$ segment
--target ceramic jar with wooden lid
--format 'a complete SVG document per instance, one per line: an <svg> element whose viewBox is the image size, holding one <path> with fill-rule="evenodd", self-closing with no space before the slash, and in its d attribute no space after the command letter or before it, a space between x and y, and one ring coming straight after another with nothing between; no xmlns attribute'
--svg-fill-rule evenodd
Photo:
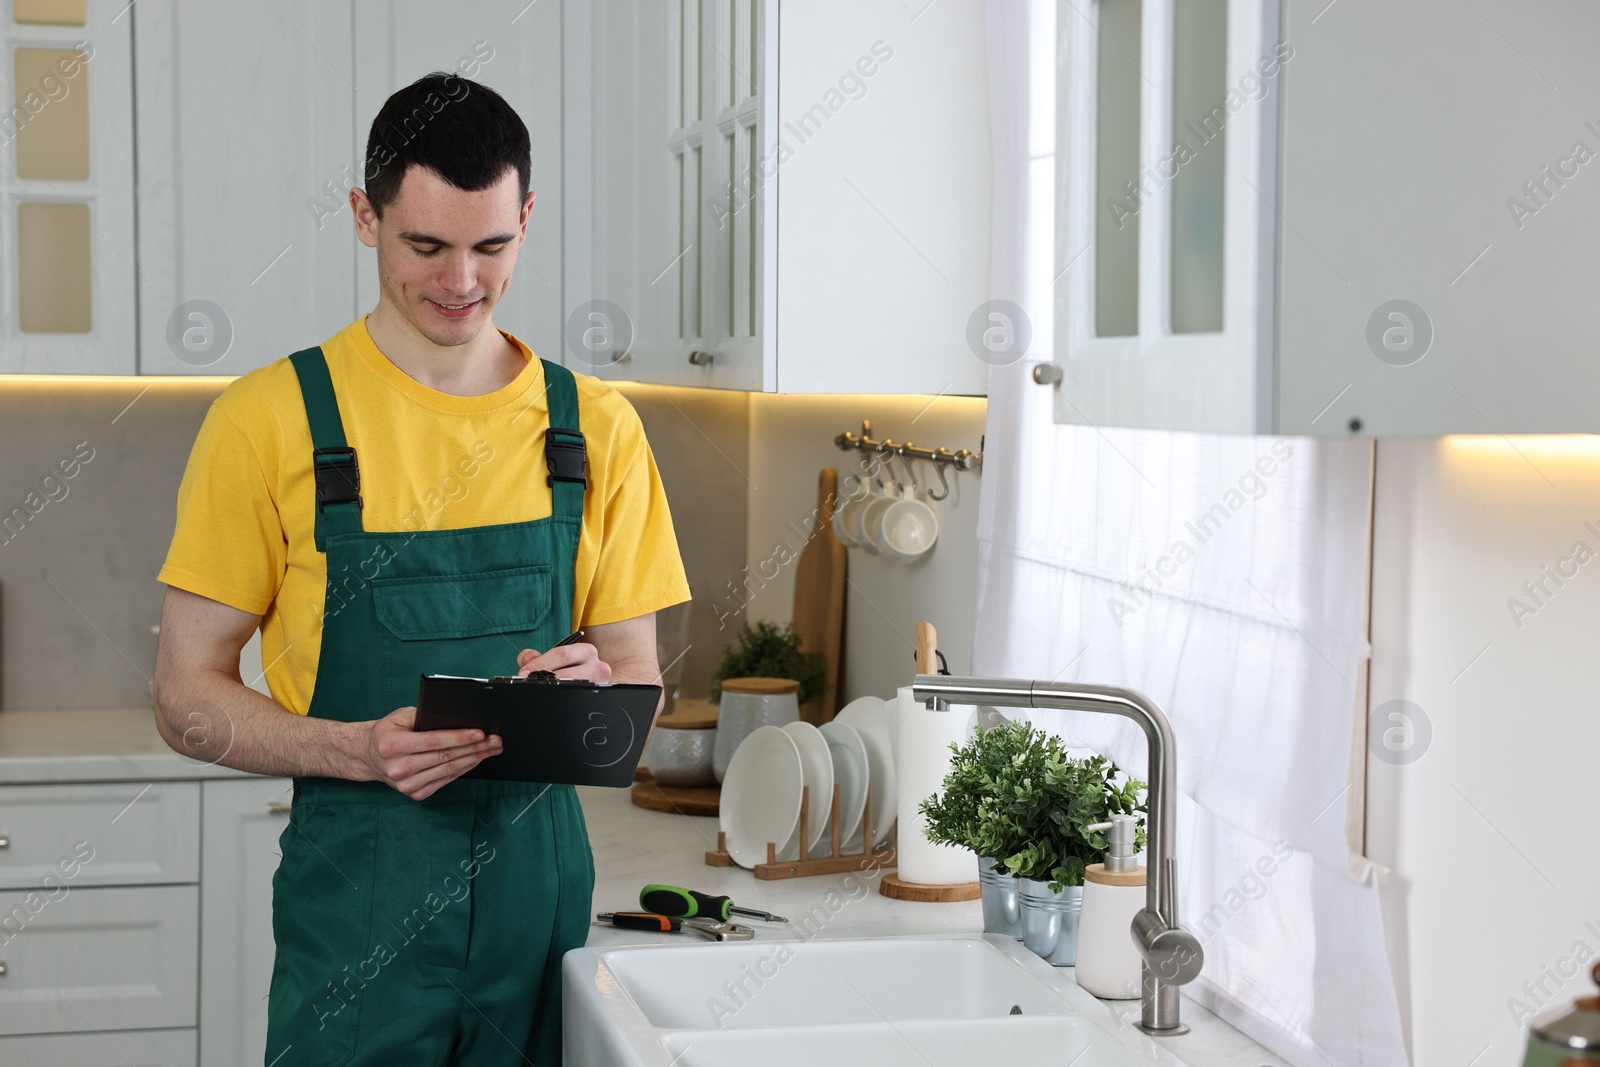
<svg viewBox="0 0 1600 1067"><path fill-rule="evenodd" d="M649 741L644 759L653 779L662 786L699 787L714 785L713 760L718 712L714 706L702 701L680 701L672 713L662 715L657 721Z"/></svg>
<svg viewBox="0 0 1600 1067"><path fill-rule="evenodd" d="M769 725L780 727L799 720L798 682L790 679L764 678L735 678L721 681L721 698L714 750L713 767L716 780L721 783L734 752L749 734L759 727Z"/></svg>

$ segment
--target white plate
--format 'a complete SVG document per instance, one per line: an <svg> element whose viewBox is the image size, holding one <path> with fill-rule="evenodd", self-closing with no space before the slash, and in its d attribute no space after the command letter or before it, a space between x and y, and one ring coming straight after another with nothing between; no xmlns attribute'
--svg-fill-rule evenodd
<svg viewBox="0 0 1600 1067"><path fill-rule="evenodd" d="M884 841L895 821L897 808L897 790L892 751L889 741L886 701L875 697L862 697L849 703L836 716L834 721L842 722L855 729L866 747L872 803L872 842L875 847Z"/></svg>
<svg viewBox="0 0 1600 1067"><path fill-rule="evenodd" d="M807 848L809 857L815 858L818 845L829 825L834 777L832 760L827 742L817 728L809 723L797 721L785 724L782 728L796 744L802 763L803 783L809 790L809 802L807 812ZM797 831L795 844L788 855L780 855L781 859L797 859L799 854Z"/></svg>
<svg viewBox="0 0 1600 1067"><path fill-rule="evenodd" d="M859 837L868 783L868 755L864 744L858 732L847 724L835 720L822 725L819 729L829 748L835 781L839 784L839 828L841 853L850 851L852 842Z"/></svg>
<svg viewBox="0 0 1600 1067"><path fill-rule="evenodd" d="M729 856L742 867L751 868L767 859L767 843L775 842L780 856L797 836L803 781L801 756L793 739L780 727L768 725L757 728L746 737L730 760L722 785L719 821Z"/></svg>

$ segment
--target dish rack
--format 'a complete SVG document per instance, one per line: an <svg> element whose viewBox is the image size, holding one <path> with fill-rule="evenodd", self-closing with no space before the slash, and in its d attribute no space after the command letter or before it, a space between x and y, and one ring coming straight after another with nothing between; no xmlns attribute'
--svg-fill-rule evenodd
<svg viewBox="0 0 1600 1067"><path fill-rule="evenodd" d="M830 809L829 854L818 858L810 858L807 844L809 833L809 786L803 786L798 828L799 857L791 861L778 861L776 843L767 841L766 862L756 864L753 869L754 877L764 880L776 880L897 866L893 844L898 825L891 826L886 847L875 849L871 846L873 787L869 781L862 819L862 851L858 853L842 853L839 829L839 784L835 781ZM725 831L718 830L717 849L705 852L705 864L724 868L737 865L726 849Z"/></svg>

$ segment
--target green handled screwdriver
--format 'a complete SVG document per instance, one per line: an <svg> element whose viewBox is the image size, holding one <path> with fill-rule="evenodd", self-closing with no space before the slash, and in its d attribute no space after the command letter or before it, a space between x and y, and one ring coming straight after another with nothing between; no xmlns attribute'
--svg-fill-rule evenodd
<svg viewBox="0 0 1600 1067"><path fill-rule="evenodd" d="M656 914L682 918L702 916L710 916L726 923L732 913L771 922L789 922L786 918L768 912L736 906L727 895L712 896L682 887L649 883L640 893L640 904L645 910Z"/></svg>

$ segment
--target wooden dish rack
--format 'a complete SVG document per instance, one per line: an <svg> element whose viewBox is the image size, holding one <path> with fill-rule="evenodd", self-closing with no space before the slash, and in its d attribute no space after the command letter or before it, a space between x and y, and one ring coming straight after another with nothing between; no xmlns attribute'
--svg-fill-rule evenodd
<svg viewBox="0 0 1600 1067"><path fill-rule="evenodd" d="M829 855L811 859L807 845L809 834L809 786L803 786L798 828L799 857L792 861L778 861L776 843L767 841L766 862L756 864L752 871L757 879L775 880L896 866L896 856L893 846L877 849L871 847L873 790L869 781L863 815L862 851L858 853L842 853L839 829L839 783L834 782L830 810ZM737 865L726 849L725 831L718 830L717 849L705 852L705 864L724 868ZM891 828L890 839L894 836L895 828Z"/></svg>

